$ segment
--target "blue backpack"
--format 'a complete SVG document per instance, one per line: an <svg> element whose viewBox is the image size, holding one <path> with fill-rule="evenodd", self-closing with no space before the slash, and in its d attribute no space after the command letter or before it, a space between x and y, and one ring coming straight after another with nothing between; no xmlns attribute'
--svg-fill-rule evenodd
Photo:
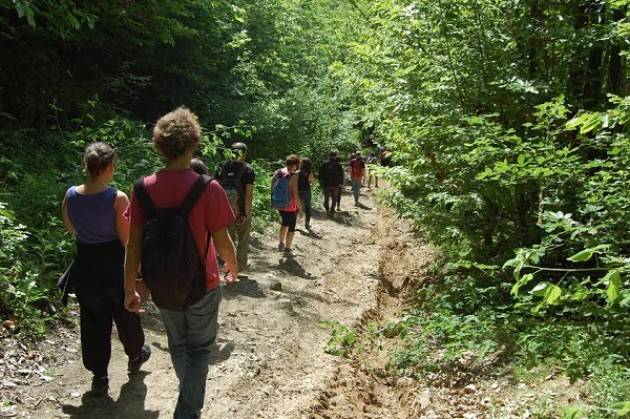
<svg viewBox="0 0 630 419"><path fill-rule="evenodd" d="M290 193L289 183L290 175L284 175L281 170L277 170L274 176L272 183L272 187L271 206L277 209L283 209L288 207L290 203L291 198Z"/></svg>

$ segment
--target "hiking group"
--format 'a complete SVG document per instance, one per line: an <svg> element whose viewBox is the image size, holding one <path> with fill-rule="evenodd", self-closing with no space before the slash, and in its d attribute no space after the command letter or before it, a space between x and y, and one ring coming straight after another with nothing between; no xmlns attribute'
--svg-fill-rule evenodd
<svg viewBox="0 0 630 419"><path fill-rule="evenodd" d="M133 186L131 197L109 185L114 175L117 157L112 147L101 142L86 146L83 162L87 177L84 184L70 187L65 194L62 206L63 221L69 231L76 236L77 249L75 259L59 281L65 300L71 291L76 294L80 309L81 345L83 364L93 375L90 393L97 395L108 394L108 366L111 355L112 321L116 324L119 337L128 358L128 373L136 374L151 355L150 346L146 345L140 318L143 304L150 296L157 307L167 335L170 356L179 382L179 392L173 418L201 418L212 345L216 340L222 279L228 283L236 281L240 273L251 268L248 259L255 175L254 170L246 163L247 146L241 142L232 145L233 158L222 165L213 179L202 160L193 158L201 137L201 129L196 115L186 108L180 107L160 118L153 129L152 143L165 162L164 168L137 181ZM315 179L311 160L290 154L284 167L275 172L272 180L271 205L279 211L280 219L278 250L293 258L292 244L298 218L304 217L305 227L311 229L312 189ZM320 168L318 177L324 194L324 207L331 218L339 209L345 174L337 152L333 151ZM359 205L360 189L366 177L366 165L359 152L352 155L349 166L355 205ZM217 255L224 264L224 276L220 277ZM373 153L367 161L368 165L378 163ZM368 188L373 178L378 188L378 179L370 172Z"/></svg>

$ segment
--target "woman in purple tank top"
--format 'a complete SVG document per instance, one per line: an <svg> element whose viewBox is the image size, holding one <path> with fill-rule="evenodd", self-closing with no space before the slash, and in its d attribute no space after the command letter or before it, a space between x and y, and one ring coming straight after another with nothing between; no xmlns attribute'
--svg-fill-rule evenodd
<svg viewBox="0 0 630 419"><path fill-rule="evenodd" d="M119 336L129 360L128 369L131 374L137 372L150 355L150 348L144 344L144 335L139 316L126 310L124 306L124 263L125 247L129 234L129 225L124 213L129 203L127 195L108 185L115 172L116 153L105 143L94 143L87 146L83 161L87 178L84 184L70 187L65 195L62 206L63 221L69 231L75 235L77 243L77 255L68 273L66 292L69 285L76 293L80 308L81 338L82 355L84 366L93 373L91 393L102 395L108 392L108 366L111 354L111 341L112 321L116 323Z"/></svg>

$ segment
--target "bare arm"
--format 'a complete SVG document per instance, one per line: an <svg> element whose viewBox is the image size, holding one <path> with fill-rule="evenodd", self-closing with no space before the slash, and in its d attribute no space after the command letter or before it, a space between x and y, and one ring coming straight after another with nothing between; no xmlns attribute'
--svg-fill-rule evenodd
<svg viewBox="0 0 630 419"><path fill-rule="evenodd" d="M212 239L216 250L219 255L224 261L229 274L226 278L227 282L234 282L238 277L238 267L234 245L229 235L227 228L225 228L212 233Z"/></svg>
<svg viewBox="0 0 630 419"><path fill-rule="evenodd" d="M125 211L129 205L129 200L127 196L123 191L119 191L116 197L115 203L116 219L116 226L119 238L124 247L126 246L129 239L129 222L128 218L123 215Z"/></svg>
<svg viewBox="0 0 630 419"><path fill-rule="evenodd" d="M142 227L132 226L129 230L129 236L126 249L125 264L124 268L125 276L124 286L125 288L125 306L129 311L136 312L140 312L141 299L136 289L136 279L140 264L142 252Z"/></svg>
<svg viewBox="0 0 630 419"><path fill-rule="evenodd" d="M62 217L64 224L69 232L73 234L76 234L76 230L70 219L68 212L67 204L67 200L65 196L62 203Z"/></svg>
<svg viewBox="0 0 630 419"><path fill-rule="evenodd" d="M312 185L315 181L315 177L312 171L311 173L310 171L309 176L309 183Z"/></svg>
<svg viewBox="0 0 630 419"><path fill-rule="evenodd" d="M299 200L298 181L298 177L299 176L295 175L291 177L290 182L290 187L293 195L296 199L297 204L299 212L303 212L302 204L300 198Z"/></svg>
<svg viewBox="0 0 630 419"><path fill-rule="evenodd" d="M253 198L253 184L246 184L245 189L245 214L247 214L247 216L250 216L252 212Z"/></svg>

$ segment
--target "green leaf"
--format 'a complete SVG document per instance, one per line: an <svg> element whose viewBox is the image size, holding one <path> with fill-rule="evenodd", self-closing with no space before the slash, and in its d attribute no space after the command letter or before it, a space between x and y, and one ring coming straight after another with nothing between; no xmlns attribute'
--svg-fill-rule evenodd
<svg viewBox="0 0 630 419"><path fill-rule="evenodd" d="M615 403L612 407L618 417L622 417L626 415L630 414L630 401L625 401L623 402Z"/></svg>
<svg viewBox="0 0 630 419"><path fill-rule="evenodd" d="M559 299L562 294L562 289L556 285L551 284L547 289L545 295L545 301L547 304L552 305Z"/></svg>
<svg viewBox="0 0 630 419"><path fill-rule="evenodd" d="M600 251L608 249L610 245L602 244L591 248L585 249L566 259L572 262L584 262L590 260L595 253L600 253Z"/></svg>
<svg viewBox="0 0 630 419"><path fill-rule="evenodd" d="M545 296L546 290L547 288L550 284L546 282L542 282L538 284L530 291L530 295L531 294L538 296Z"/></svg>
<svg viewBox="0 0 630 419"><path fill-rule="evenodd" d="M521 287L525 286L528 283L534 278L533 274L529 273L531 274L522 275L524 276L518 280L513 286L511 290L511 295L517 296Z"/></svg>
<svg viewBox="0 0 630 419"><path fill-rule="evenodd" d="M566 409L562 417L562 419L578 419L584 416L582 412L579 408L575 407L568 407L570 408Z"/></svg>
<svg viewBox="0 0 630 419"><path fill-rule="evenodd" d="M619 290L621 287L621 277L619 271L615 270L610 270L605 276L602 281L604 282L608 281L607 295L609 304L616 302L619 297Z"/></svg>

